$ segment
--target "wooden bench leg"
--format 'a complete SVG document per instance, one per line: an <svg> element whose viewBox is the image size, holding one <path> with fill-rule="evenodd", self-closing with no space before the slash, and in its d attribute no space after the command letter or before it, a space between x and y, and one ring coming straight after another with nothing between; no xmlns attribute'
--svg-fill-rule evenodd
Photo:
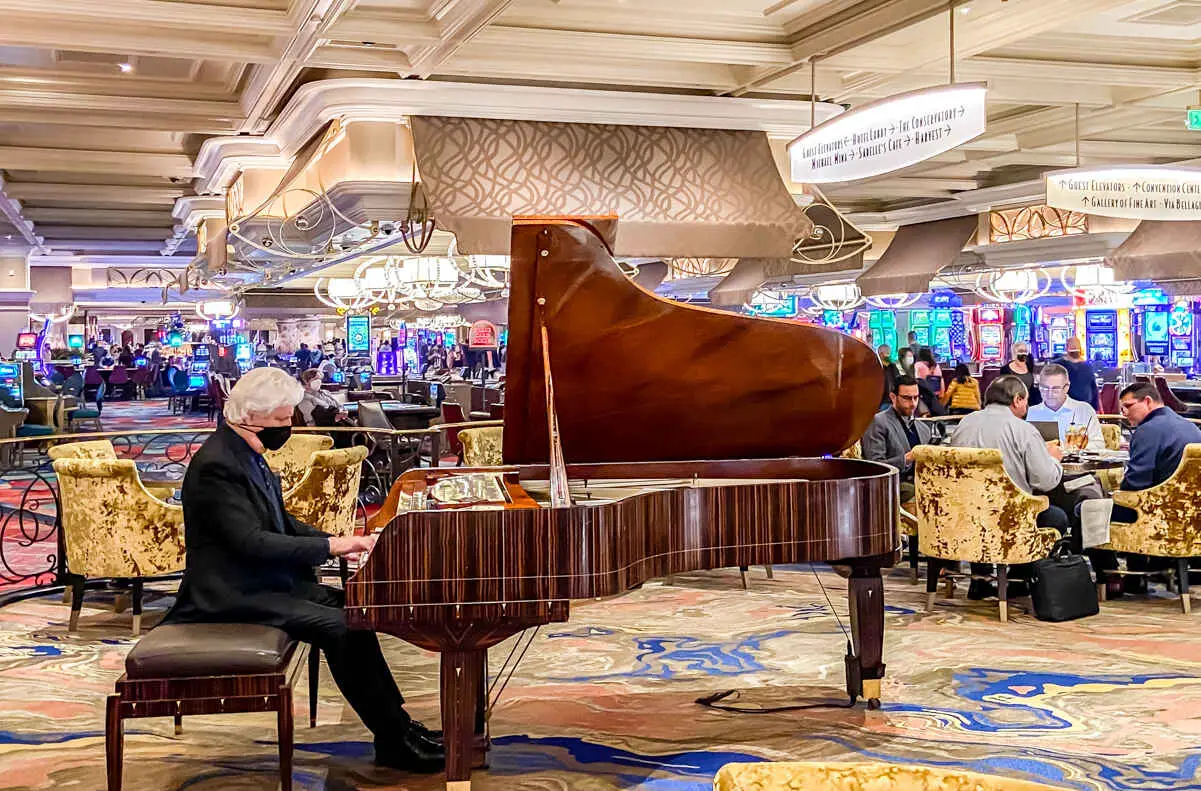
<svg viewBox="0 0 1201 791"><path fill-rule="evenodd" d="M999 605L999 615L1001 623L1007 622L1008 618L1008 566L1000 563L997 567L997 585Z"/></svg>
<svg viewBox="0 0 1201 791"><path fill-rule="evenodd" d="M293 710L292 691L290 685L282 685L279 692L278 726L279 755L281 791L292 791L293 724Z"/></svg>
<svg viewBox="0 0 1201 791"><path fill-rule="evenodd" d="M107 791L121 791L122 783L123 739L123 723L120 710L120 696L115 694L107 697L106 708L105 741L106 749Z"/></svg>
<svg viewBox="0 0 1201 791"><path fill-rule="evenodd" d="M177 736L181 735L183 731L182 718L182 714L176 713L174 716L174 734Z"/></svg>
<svg viewBox="0 0 1201 791"><path fill-rule="evenodd" d="M309 652L308 663L309 720L309 728L316 727L317 716L320 661L320 651L317 646L312 645Z"/></svg>

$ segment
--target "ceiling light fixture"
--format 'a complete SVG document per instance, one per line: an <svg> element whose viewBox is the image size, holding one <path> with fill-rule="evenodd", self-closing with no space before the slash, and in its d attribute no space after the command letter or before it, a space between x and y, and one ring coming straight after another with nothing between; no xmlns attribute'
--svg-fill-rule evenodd
<svg viewBox="0 0 1201 791"><path fill-rule="evenodd" d="M126 62L120 63L118 67L121 72L126 74L134 72L134 68L133 64Z"/></svg>

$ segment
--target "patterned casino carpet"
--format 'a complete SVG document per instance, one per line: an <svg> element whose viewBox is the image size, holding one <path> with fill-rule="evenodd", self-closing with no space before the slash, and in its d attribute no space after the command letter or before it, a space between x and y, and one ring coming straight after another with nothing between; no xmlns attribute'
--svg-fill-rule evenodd
<svg viewBox="0 0 1201 791"><path fill-rule="evenodd" d="M997 623L995 604L944 601L932 614L923 613L923 593L898 571L889 580L884 711L838 709L759 715L707 711L692 702L703 693L732 688L744 690L741 705L776 705L822 697L841 702L843 637L813 575L805 569L779 570L774 582L755 569L751 592L739 591L735 571L680 576L672 588L653 584L620 598L577 605L569 624L551 625L539 635L492 719L494 745L490 772L477 774L475 789L517 791L640 789L702 791L718 767L736 759L874 759L956 766L1032 779L1067 788L1142 791L1201 789L1201 643L1198 616L1186 616L1166 597L1108 603L1099 617L1066 625L1044 624L1021 612L1008 626ZM65 605L45 598L0 610L0 788L103 788L102 706L130 646L128 614L114 615L96 595L75 638L65 635ZM130 791L277 788L273 714L185 719L185 733L174 738L170 720L138 720L128 726L125 787ZM367 735L323 671L318 728L298 720L296 780L300 789L440 789L442 783L373 768ZM436 665L429 655L386 637L385 648L414 713L436 722ZM825 571L835 610L846 620L841 579ZM508 644L492 651L494 665L502 660ZM298 716L308 705L302 690L296 700Z"/></svg>

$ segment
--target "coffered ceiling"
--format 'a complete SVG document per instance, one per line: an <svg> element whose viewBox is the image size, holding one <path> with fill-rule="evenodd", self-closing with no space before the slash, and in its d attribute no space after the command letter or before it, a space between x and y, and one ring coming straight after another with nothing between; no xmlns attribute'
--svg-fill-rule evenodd
<svg viewBox="0 0 1201 791"><path fill-rule="evenodd" d="M344 76L595 88L620 91L808 99L813 62L818 99L851 105L948 80L949 21L948 0L206 0L0 0L0 244L23 241L58 260L78 253L95 265L173 250L179 263L191 258L195 243L164 247L176 234L172 206L194 188L195 158L206 138L223 135L262 135L303 83ZM955 4L956 77L990 83L988 132L972 143L907 170L866 182L833 186L827 192L843 209L884 214L1037 178L1045 170L1075 164L1077 107L1083 164L1201 160L1201 134L1184 130L1184 109L1201 101L1201 0L972 0Z"/></svg>

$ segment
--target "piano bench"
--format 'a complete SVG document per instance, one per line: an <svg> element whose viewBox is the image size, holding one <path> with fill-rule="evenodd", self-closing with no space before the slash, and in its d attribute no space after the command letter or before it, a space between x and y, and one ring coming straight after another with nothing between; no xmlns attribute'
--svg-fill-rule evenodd
<svg viewBox="0 0 1201 791"><path fill-rule="evenodd" d="M125 719L174 716L176 735L182 731L182 717L208 714L277 712L281 791L291 791L293 715L292 685L302 665L298 642L277 628L255 624L190 623L161 625L152 630L135 645L126 658L126 673L116 682L115 693L107 698L105 729L107 780L108 791L121 791ZM309 650L310 725L315 721L317 649Z"/></svg>

